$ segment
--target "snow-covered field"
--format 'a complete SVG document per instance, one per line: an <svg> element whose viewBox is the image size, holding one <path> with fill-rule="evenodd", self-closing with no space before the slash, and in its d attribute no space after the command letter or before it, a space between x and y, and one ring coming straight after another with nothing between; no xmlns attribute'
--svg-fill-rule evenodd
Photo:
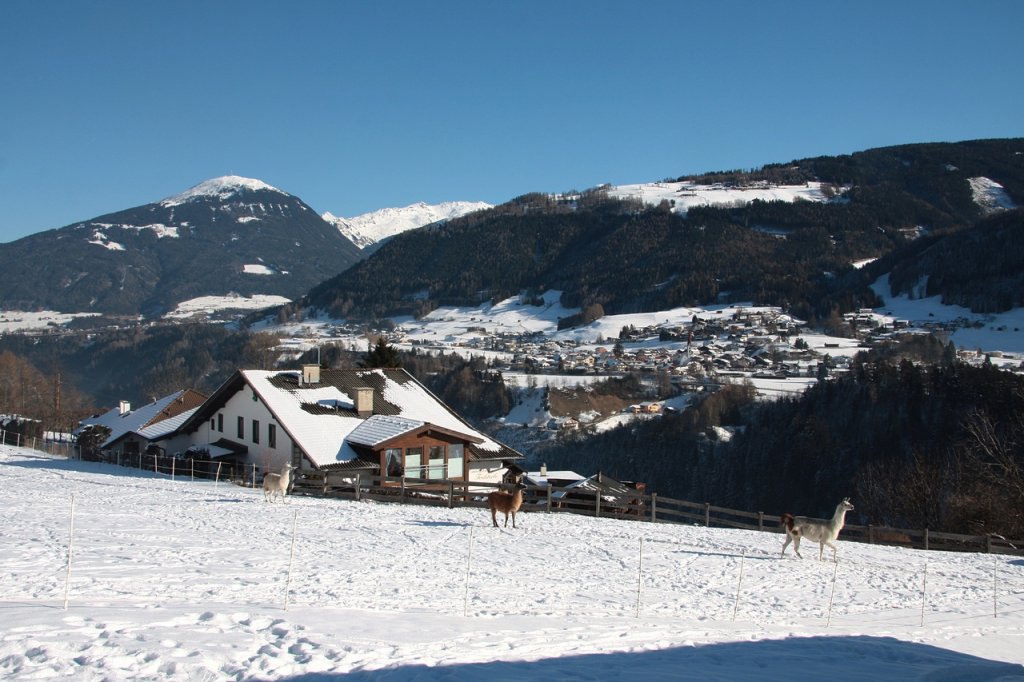
<svg viewBox="0 0 1024 682"><path fill-rule="evenodd" d="M72 462L0 445L0 611L0 678L16 680L64 677L79 680L166 679L177 680L320 679L447 680L676 680L1024 680L1024 560L1016 557L912 551L839 541L839 564L779 556L780 534L597 519L565 514L522 513L517 528L492 528L486 511L291 497L286 504L266 504L259 492L222 483L173 480L106 465Z"/></svg>

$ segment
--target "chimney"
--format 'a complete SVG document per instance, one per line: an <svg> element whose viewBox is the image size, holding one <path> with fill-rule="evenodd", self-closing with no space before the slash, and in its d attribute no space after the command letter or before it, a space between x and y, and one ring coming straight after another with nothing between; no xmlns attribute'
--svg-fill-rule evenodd
<svg viewBox="0 0 1024 682"><path fill-rule="evenodd" d="M374 388L365 387L355 389L356 394L355 399L355 410L360 418L370 417L373 413Z"/></svg>
<svg viewBox="0 0 1024 682"><path fill-rule="evenodd" d="M317 384L320 380L320 369L319 365L303 365L302 368L301 380L300 384Z"/></svg>
<svg viewBox="0 0 1024 682"><path fill-rule="evenodd" d="M119 404L119 413L121 417L127 414L131 411L131 406L129 401L122 400Z"/></svg>
<svg viewBox="0 0 1024 682"><path fill-rule="evenodd" d="M539 473L541 477L547 477L548 472L546 463L542 463L540 467Z"/></svg>

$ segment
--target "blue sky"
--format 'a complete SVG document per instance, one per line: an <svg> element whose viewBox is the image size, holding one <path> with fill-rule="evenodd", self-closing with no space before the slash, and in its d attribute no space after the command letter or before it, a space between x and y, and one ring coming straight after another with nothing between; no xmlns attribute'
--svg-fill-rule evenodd
<svg viewBox="0 0 1024 682"><path fill-rule="evenodd" d="M530 191L556 192L593 186L650 181L696 172L742 168L902 143L1024 136L1024 3L1015 0L860 2L611 2L602 0L381 2L325 1L2 0L0 18L0 242L171 196L207 179L231 173L259 179L302 198L316 211L346 216L422 201L471 200L498 203Z"/></svg>

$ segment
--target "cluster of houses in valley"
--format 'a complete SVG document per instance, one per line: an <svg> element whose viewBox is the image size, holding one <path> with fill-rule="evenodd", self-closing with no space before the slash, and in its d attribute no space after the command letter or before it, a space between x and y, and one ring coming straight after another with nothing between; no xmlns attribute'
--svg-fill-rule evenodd
<svg viewBox="0 0 1024 682"><path fill-rule="evenodd" d="M696 377L750 373L774 377L818 377L824 363L828 370L841 368L848 360L841 356L825 362L828 348L812 349L798 341L800 334L809 332L805 325L775 308L753 308L748 310L739 309L726 315L714 312L695 316L688 324L624 327L618 337L596 343L553 338L541 332L526 333L492 332L481 326L467 326L463 334L450 334L442 340L427 340L405 336L400 328L388 338L392 343L411 346L486 351L507 358L507 370L537 373L601 374L613 375L631 372L664 372L674 375Z"/></svg>

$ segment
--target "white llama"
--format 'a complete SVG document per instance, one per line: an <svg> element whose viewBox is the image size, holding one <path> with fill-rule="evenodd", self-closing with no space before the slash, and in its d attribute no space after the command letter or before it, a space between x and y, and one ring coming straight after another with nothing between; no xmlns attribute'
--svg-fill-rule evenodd
<svg viewBox="0 0 1024 682"><path fill-rule="evenodd" d="M276 497L280 496L283 503L290 481L290 472L294 468L290 462L285 464L280 473L267 473L264 478L263 485L263 492L266 501L273 502Z"/></svg>
<svg viewBox="0 0 1024 682"><path fill-rule="evenodd" d="M836 539L845 522L845 514L855 508L848 498L844 498L837 506L833 518L829 520L812 519L804 517L796 517L788 513L782 515L781 519L786 535L781 555L783 556L788 545L792 541L795 554L801 558L799 548L802 537L819 542L819 560L823 560L823 551L826 544L833 549L833 559L836 560L836 548L833 543Z"/></svg>

